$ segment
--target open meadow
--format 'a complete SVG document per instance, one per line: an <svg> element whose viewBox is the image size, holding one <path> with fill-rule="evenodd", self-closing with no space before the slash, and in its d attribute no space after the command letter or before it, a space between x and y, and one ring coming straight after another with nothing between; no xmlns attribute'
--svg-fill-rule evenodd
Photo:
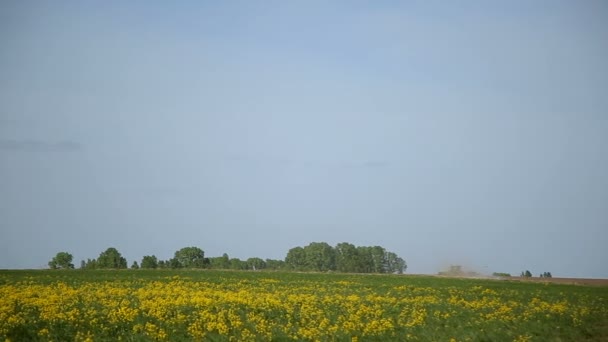
<svg viewBox="0 0 608 342"><path fill-rule="evenodd" d="M328 273L284 273L278 272L158 270L84 271L77 270L61 271L0 271L0 341L188 341L192 340L219 341L313 340L326 341L599 341L608 339L608 286L579 286L563 284L396 275L360 275Z"/></svg>

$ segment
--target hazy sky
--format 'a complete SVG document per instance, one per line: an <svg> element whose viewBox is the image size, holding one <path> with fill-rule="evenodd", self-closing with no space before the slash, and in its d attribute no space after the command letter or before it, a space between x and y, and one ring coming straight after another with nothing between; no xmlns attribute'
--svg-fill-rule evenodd
<svg viewBox="0 0 608 342"><path fill-rule="evenodd" d="M552 272L554 276L608 277L608 5L603 1L439 2L427 1L258 1L203 1L0 2L0 268L41 268L60 250L72 253L78 266L81 259L96 258L106 247L115 246L130 262L150 253L164 259L183 246L200 246L208 256L283 258L289 249L316 241L382 246L402 256L408 262L408 273L435 273L450 263L466 265L483 272Z"/></svg>

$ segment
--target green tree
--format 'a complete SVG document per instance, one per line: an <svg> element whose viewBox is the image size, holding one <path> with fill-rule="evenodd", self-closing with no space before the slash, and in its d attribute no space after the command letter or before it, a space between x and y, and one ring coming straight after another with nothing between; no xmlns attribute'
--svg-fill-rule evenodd
<svg viewBox="0 0 608 342"><path fill-rule="evenodd" d="M286 256L285 261L286 264L290 269L298 271L304 270L306 263L306 253L302 247L294 247L289 250Z"/></svg>
<svg viewBox="0 0 608 342"><path fill-rule="evenodd" d="M401 273L405 272L407 265L404 259L380 246L366 247L368 246L361 246L357 247L349 243L345 242L340 243L333 247L324 242L314 242L304 247L295 247L289 250L285 260L286 267L293 270L324 271L330 271L337 270L341 272L376 273Z"/></svg>
<svg viewBox="0 0 608 342"><path fill-rule="evenodd" d="M388 263L387 258L386 251L383 247L379 246L367 247L369 246L361 246L357 248L359 256L359 272L366 273L386 273L388 269Z"/></svg>
<svg viewBox="0 0 608 342"><path fill-rule="evenodd" d="M500 272L494 272L493 271L492 276L499 277L511 277L511 274L510 273Z"/></svg>
<svg viewBox="0 0 608 342"><path fill-rule="evenodd" d="M154 255L151 256L147 255L143 257L141 263L141 268L144 269L154 269L158 268L158 261L156 256Z"/></svg>
<svg viewBox="0 0 608 342"><path fill-rule="evenodd" d="M218 258L217 263L218 268L223 269L229 269L230 267L230 259L227 253L223 253L223 255L222 256Z"/></svg>
<svg viewBox="0 0 608 342"><path fill-rule="evenodd" d="M525 277L527 278L532 277L532 273L528 270L526 270L524 274L524 278Z"/></svg>
<svg viewBox="0 0 608 342"><path fill-rule="evenodd" d="M387 268L386 251L383 247L379 246L374 246L370 248L372 260L373 267L372 272L377 273L387 273Z"/></svg>
<svg viewBox="0 0 608 342"><path fill-rule="evenodd" d="M229 254L224 253L221 257L216 257L208 258L209 267L212 269L230 269L230 259L228 255Z"/></svg>
<svg viewBox="0 0 608 342"><path fill-rule="evenodd" d="M241 270L246 269L247 265L246 262L243 261L238 258L231 258L230 261L230 269L237 270Z"/></svg>
<svg viewBox="0 0 608 342"><path fill-rule="evenodd" d="M405 271L407 267L405 261L396 254L392 252L387 252L386 255L386 272L393 274L391 273L403 274Z"/></svg>
<svg viewBox="0 0 608 342"><path fill-rule="evenodd" d="M324 272L336 269L336 255L335 251L332 246L324 242L311 242L308 246L304 247L305 257L305 267L307 270Z"/></svg>
<svg viewBox="0 0 608 342"><path fill-rule="evenodd" d="M222 259L221 257L210 257L209 260L209 268L212 269L226 269L223 264Z"/></svg>
<svg viewBox="0 0 608 342"><path fill-rule="evenodd" d="M187 268L202 268L205 266L205 262L204 251L197 247L185 247L175 252L174 258L180 263L180 267Z"/></svg>
<svg viewBox="0 0 608 342"><path fill-rule="evenodd" d="M97 260L95 259L87 259L87 261L85 265L85 269L89 269L89 270L98 268L97 267Z"/></svg>
<svg viewBox="0 0 608 342"><path fill-rule="evenodd" d="M286 265L284 260L278 260L270 259L266 259L266 267L267 269L276 270L280 270L285 269Z"/></svg>
<svg viewBox="0 0 608 342"><path fill-rule="evenodd" d="M179 259L174 257L174 258L169 259L167 262L167 266L172 269L174 269L183 268L183 264L181 263Z"/></svg>
<svg viewBox="0 0 608 342"><path fill-rule="evenodd" d="M131 269L139 269L140 267L137 262L138 261L133 261L133 263L131 267Z"/></svg>
<svg viewBox="0 0 608 342"><path fill-rule="evenodd" d="M103 269L127 269L127 260L123 257L121 255L116 248L110 247L105 251L101 253L97 260L96 268Z"/></svg>
<svg viewBox="0 0 608 342"><path fill-rule="evenodd" d="M51 269L72 269L75 267L72 263L73 257L70 253L64 252L59 252L52 259L48 264Z"/></svg>
<svg viewBox="0 0 608 342"><path fill-rule="evenodd" d="M340 272L359 272L360 259L357 248L352 244L345 242L343 242L336 245L335 249L336 259L336 269Z"/></svg>
<svg viewBox="0 0 608 342"><path fill-rule="evenodd" d="M266 267L266 263L263 259L256 257L251 258L247 259L246 263L247 265L247 269L258 270L265 269Z"/></svg>
<svg viewBox="0 0 608 342"><path fill-rule="evenodd" d="M362 273L372 273L374 270L374 262L373 255L371 247L363 246L357 246L357 253L359 257L358 262L357 272Z"/></svg>

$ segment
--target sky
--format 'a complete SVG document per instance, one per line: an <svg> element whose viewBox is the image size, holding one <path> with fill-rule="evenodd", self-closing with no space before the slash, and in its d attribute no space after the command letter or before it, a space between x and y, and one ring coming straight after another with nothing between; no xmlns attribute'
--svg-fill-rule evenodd
<svg viewBox="0 0 608 342"><path fill-rule="evenodd" d="M407 260L408 273L434 274L454 263L483 273L532 271L534 275L547 271L555 276L608 278L608 7L605 1L218 1L102 1L11 1L0 1L0 268L43 268L58 251L71 252L77 267L82 259L95 258L108 247L115 247L131 262L151 254L165 260L181 247L198 246L209 256L284 258L289 249L315 241L384 247Z"/></svg>

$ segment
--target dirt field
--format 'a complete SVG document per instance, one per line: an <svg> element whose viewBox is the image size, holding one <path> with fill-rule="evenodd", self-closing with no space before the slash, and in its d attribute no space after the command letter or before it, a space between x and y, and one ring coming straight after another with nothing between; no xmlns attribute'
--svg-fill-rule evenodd
<svg viewBox="0 0 608 342"><path fill-rule="evenodd" d="M608 286L608 279L595 279L573 278L545 278L533 277L529 278L519 277L510 277L505 280L525 281L536 282L544 282L564 284L583 285L604 286Z"/></svg>
<svg viewBox="0 0 608 342"><path fill-rule="evenodd" d="M485 279L489 279L509 281L535 282L542 283L569 284L574 285L597 286L608 286L608 279L588 278L562 278L558 277L548 278L532 277L528 278L524 277L500 277L478 276L469 276L447 275L436 275L436 277L454 278Z"/></svg>

